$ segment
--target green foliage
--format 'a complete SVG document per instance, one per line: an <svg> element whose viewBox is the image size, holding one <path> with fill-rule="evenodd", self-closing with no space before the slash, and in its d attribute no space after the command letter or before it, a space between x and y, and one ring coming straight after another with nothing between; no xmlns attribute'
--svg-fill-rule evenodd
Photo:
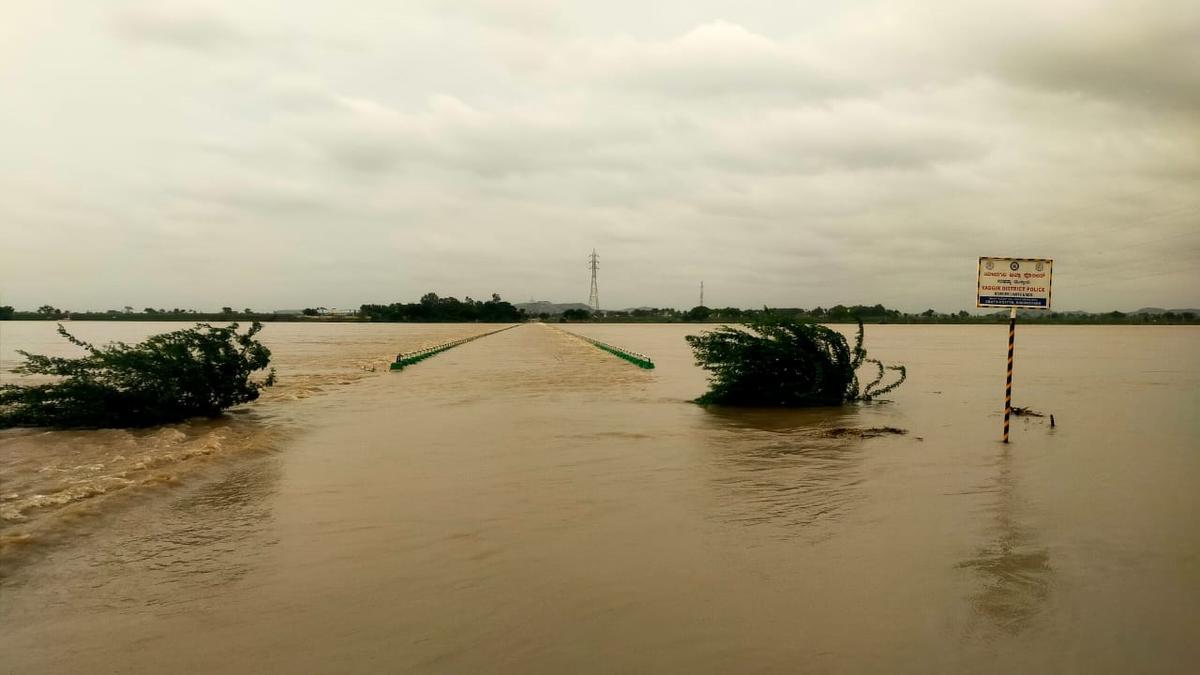
<svg viewBox="0 0 1200 675"><path fill-rule="evenodd" d="M588 310L575 308L565 309L561 316L563 321L585 321L591 318L593 314Z"/></svg>
<svg viewBox="0 0 1200 675"><path fill-rule="evenodd" d="M273 369L262 382L251 381L251 374L269 367L270 350L254 338L263 327L255 321L245 333L239 333L236 322L224 328L201 323L192 328L156 335L135 346L118 342L99 347L80 340L59 325L58 333L88 354L77 358L52 357L19 352L27 360L13 372L58 377L53 383L33 385L0 384L0 428L18 426L81 427L137 427L177 421L196 416L218 417L225 408L258 399L260 389L274 384Z"/></svg>
<svg viewBox="0 0 1200 675"><path fill-rule="evenodd" d="M14 307L5 305L6 306L0 306L0 320L8 320L12 319L15 312Z"/></svg>
<svg viewBox="0 0 1200 675"><path fill-rule="evenodd" d="M895 389L907 377L904 366L886 366L877 360L867 358L863 345L864 329L860 320L854 347L850 346L841 334L824 326L778 315L764 314L750 319L747 324L753 332L727 326L686 338L695 355L697 364L710 372L710 389L696 402L732 405L771 407L834 406L861 400L869 400ZM878 367L878 377L860 389L857 371L866 362ZM882 383L887 369L898 371L900 378L887 386Z"/></svg>
<svg viewBox="0 0 1200 675"><path fill-rule="evenodd" d="M461 301L453 297L440 297L433 292L423 295L418 303L367 304L361 305L359 313L362 318L371 321L400 322L476 322L507 323L525 320L525 313L510 303L501 299L498 294L492 294L491 299L487 301L477 301L467 297Z"/></svg>

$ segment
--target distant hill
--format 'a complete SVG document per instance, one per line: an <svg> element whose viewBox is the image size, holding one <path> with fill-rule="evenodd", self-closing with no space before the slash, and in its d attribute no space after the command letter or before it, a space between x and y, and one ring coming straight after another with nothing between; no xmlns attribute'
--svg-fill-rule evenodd
<svg viewBox="0 0 1200 675"><path fill-rule="evenodd" d="M1160 316L1168 312L1172 312L1178 316L1189 312L1200 317L1200 309L1167 309L1155 307L1144 307L1133 311L1123 313L1130 316L1142 314L1152 316ZM1078 310L1055 310L1054 313L1059 316L1070 317L1087 317L1108 314L1108 312L1090 312ZM1044 310L1018 309L1018 316L1038 318L1050 314ZM995 316L1007 316L1009 312L1006 309L990 313Z"/></svg>
<svg viewBox="0 0 1200 675"><path fill-rule="evenodd" d="M1169 311L1178 315L1187 312L1200 315L1200 309L1193 308L1181 309L1167 309L1155 307L1144 307L1129 313L1132 314L1137 314L1160 315L1164 314Z"/></svg>
<svg viewBox="0 0 1200 675"><path fill-rule="evenodd" d="M578 309L588 311L591 309L587 304L581 303L554 303L547 301L536 301L524 303L515 303L516 308L524 310L529 315L534 316L544 313L550 315L560 315L565 311L571 309Z"/></svg>

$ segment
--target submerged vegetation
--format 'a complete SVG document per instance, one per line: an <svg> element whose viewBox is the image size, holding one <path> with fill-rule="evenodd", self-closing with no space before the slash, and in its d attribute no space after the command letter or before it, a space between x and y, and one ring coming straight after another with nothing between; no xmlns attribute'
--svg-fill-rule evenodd
<svg viewBox="0 0 1200 675"><path fill-rule="evenodd" d="M258 399L260 389L274 384L274 370L269 371L263 382L250 379L253 374L269 367L270 350L255 338L263 326L255 321L244 334L235 322L223 328L201 323L192 328L155 335L136 345L117 342L100 347L81 341L60 325L57 332L88 355L74 358L36 355L20 351L26 362L14 369L14 373L55 377L49 384L0 384L0 427L137 427L172 422L199 416L215 417L231 406Z"/></svg>
<svg viewBox="0 0 1200 675"><path fill-rule="evenodd" d="M769 407L835 406L858 401L869 401L898 387L906 378L905 366L886 366L878 360L868 358L863 347L864 329L860 320L854 346L850 346L844 336L830 328L790 317L764 314L746 322L751 331L727 326L686 338L695 355L697 364L711 373L709 391L697 399L698 403ZM867 384L861 387L857 372L865 363L876 367L876 376ZM898 372L899 377L888 385L883 382L887 370Z"/></svg>

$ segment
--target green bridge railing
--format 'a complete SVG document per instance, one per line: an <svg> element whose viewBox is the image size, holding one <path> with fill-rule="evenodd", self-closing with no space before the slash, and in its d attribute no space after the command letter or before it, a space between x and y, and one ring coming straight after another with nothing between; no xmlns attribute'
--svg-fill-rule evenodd
<svg viewBox="0 0 1200 675"><path fill-rule="evenodd" d="M558 330L580 339L591 344L599 349L614 355L644 369L654 369L655 366L652 360L648 356L602 342L598 340L561 329Z"/></svg>
<svg viewBox="0 0 1200 675"><path fill-rule="evenodd" d="M395 360L390 366L390 370L401 370L408 366L412 365L457 346L516 327L516 324L477 335L455 340L412 352L398 354Z"/></svg>

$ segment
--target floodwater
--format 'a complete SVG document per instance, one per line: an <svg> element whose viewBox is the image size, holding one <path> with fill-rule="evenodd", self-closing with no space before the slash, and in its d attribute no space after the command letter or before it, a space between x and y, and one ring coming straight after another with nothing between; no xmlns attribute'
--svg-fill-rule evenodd
<svg viewBox="0 0 1200 675"><path fill-rule="evenodd" d="M659 367L643 371L549 325L525 325L460 346L399 373L383 369L395 352L486 331L489 325L268 325L262 334L277 356L280 386L222 419L138 431L0 432L3 576L0 580L0 673L681 672L958 672L1191 673L1200 659L1200 330L1188 327L1018 327L1014 402L1056 417L1015 417L1011 445L999 444L1007 326L867 326L870 356L909 366L909 380L883 403L832 410L777 411L705 408L686 402L704 391L704 373L694 366L682 336L705 328L692 325L570 325L568 329L652 356ZM0 365L11 367L15 348L51 349L53 324L0 324ZM83 323L70 326L87 340L135 339L170 325ZM875 436L832 431L888 426L908 432Z"/></svg>

